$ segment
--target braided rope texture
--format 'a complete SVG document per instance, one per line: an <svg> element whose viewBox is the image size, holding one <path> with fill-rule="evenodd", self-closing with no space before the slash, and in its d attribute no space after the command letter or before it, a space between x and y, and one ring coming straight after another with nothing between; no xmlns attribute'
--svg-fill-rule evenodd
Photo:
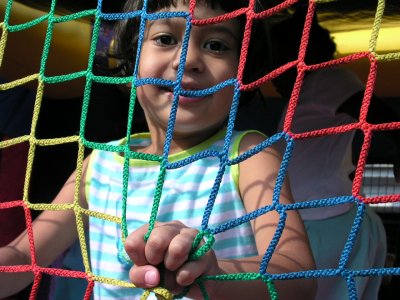
<svg viewBox="0 0 400 300"><path fill-rule="evenodd" d="M169 13L163 12L150 15L146 13L147 0L142 10L128 13L102 13L102 0L98 0L97 8L59 17L55 16L56 0L52 0L49 13L23 24L13 25L9 23L13 0L8 0L4 20L0 25L2 30L0 42L0 67L3 60L9 33L25 30L44 22L48 23L39 71L23 78L8 83L0 84L0 90L5 90L20 86L26 83L37 81L37 90L30 134L0 142L0 149L26 142L30 145L22 199L12 199L8 202L0 203L0 210L19 206L24 209L32 261L31 265L9 266L0 266L0 272L33 272L35 278L29 299L35 300L43 274L84 279L88 282L84 300L90 299L94 285L98 282L134 288L132 283L101 277L91 272L82 219L83 215L104 219L121 225L124 239L128 234L126 223L126 206L129 159L141 159L159 162L161 167L156 187L149 225L148 237L154 227L167 170L177 168L202 158L211 156L218 157L220 161L220 170L215 180L203 218L199 235L194 244L194 250L202 238L206 238L207 243L191 254L191 259L197 259L211 248L215 235L274 210L281 216L274 237L265 253L258 273L231 274L198 278L197 282L203 292L204 298L209 299L203 283L207 280L261 280L266 283L271 299L278 299L278 294L274 287L274 281L288 279L342 276L347 281L350 299L358 299L354 281L356 276L375 276L400 275L400 268L388 268L357 270L346 269L346 264L348 260L363 217L366 204L396 202L400 201L400 195L389 195L366 198L361 195L362 177L373 132L400 129L400 121L382 124L369 124L366 119L370 100L373 92L379 61L400 60L400 52L381 55L375 51L385 5L385 0L379 0L369 44L369 51L357 53L316 65L306 65L304 61L311 24L318 0L310 0L298 57L296 61L285 64L251 83L243 84L242 77L250 40L250 29L254 20L269 17L295 4L297 0L287 0L274 7L259 13L254 12L254 0L250 0L248 7L215 18L196 20L193 15L196 0L191 0L189 13ZM206 90L195 92L200 95L213 93L227 86L233 86L235 92L231 111L229 117L224 147L220 153L204 151L178 162L168 162L168 156L177 109L178 95L183 92L180 85L182 79L191 26L195 24L199 26L231 19L240 15L246 15L246 28L242 42L242 48L237 78L233 78ZM143 38L145 21L151 18L169 18L182 17L187 19L187 28L182 48L182 54L176 81L172 82L154 78L136 79L136 70L132 76L118 78L94 75L92 68L98 39L100 34L100 23L104 20L117 20L127 18L141 18L139 45ZM286 205L280 204L278 200L280 191L293 146L296 140L343 133L357 129L363 132L364 139L353 183L352 195ZM266 269L284 227L287 211L308 208L323 207L342 204L350 202L356 203L357 213L337 269L321 270L313 270L280 274L268 274ZM368 79L358 122L341 126L302 133L291 132L291 125L305 72L347 63L366 58L370 61L370 67ZM272 205L260 208L235 220L231 220L215 228L208 228L208 222L224 171L227 166L239 163L282 139L286 139L287 146L276 182ZM273 79L295 65L298 70L298 75L288 108L283 130L235 159L229 159L228 151L237 109L240 92L258 87ZM33 236L31 210L73 210L75 214L85 272L42 267L37 264ZM82 174L82 165L85 148L124 153L125 160L123 176L123 213L121 218L84 209L78 204L79 191ZM78 144L77 175L73 204L56 205L50 204L34 204L29 201L29 188L36 147L61 145L66 143L74 143ZM160 84L175 87L174 97L163 154L159 156L139 153L130 150L129 142L136 95L135 85ZM133 82L131 92L126 137L128 142L121 146L112 146L87 140L85 136L85 128L90 98L90 91L93 83L122 84ZM36 139L36 130L45 86L77 79L84 78L86 83L83 95L83 101L79 135L47 139ZM91 46L86 70L59 76L45 76L46 64L53 35L53 29L56 24L80 19L89 16L94 18ZM155 293L159 299L170 299L174 296L168 291L160 287L144 292L141 298L146 299L151 292Z"/></svg>

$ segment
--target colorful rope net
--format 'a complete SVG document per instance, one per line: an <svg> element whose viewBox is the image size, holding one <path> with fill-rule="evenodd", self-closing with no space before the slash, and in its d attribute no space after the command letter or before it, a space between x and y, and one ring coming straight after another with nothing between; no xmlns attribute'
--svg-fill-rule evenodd
<svg viewBox="0 0 400 300"><path fill-rule="evenodd" d="M43 274L83 279L89 282L83 299L90 299L94 285L98 282L130 288L134 288L133 284L115 279L102 277L92 273L88 255L82 219L83 215L103 219L121 224L123 238L129 234L126 224L126 200L127 196L129 159L138 159L156 161L161 165L149 222L149 235L154 227L165 178L167 171L209 156L219 157L220 163L220 170L214 182L203 218L197 242L206 236L207 243L194 252L191 259L196 259L204 254L212 245L214 236L268 212L274 210L280 214L280 219L275 235L265 253L257 273L232 274L199 278L197 282L203 290L204 297L209 298L203 285L206 280L263 280L268 287L271 299L279 299L273 283L277 280L341 276L347 281L350 299L357 299L357 293L354 282L357 276L375 276L400 275L400 268L388 268L357 270L347 269L346 265L363 218L366 204L394 202L400 201L400 195L389 195L366 198L361 195L362 178L373 132L400 129L400 122L381 124L369 124L366 118L371 97L374 87L379 61L400 60L400 52L381 55L375 51L385 4L385 0L379 0L369 45L369 51L354 54L317 65L306 65L304 61L312 16L318 3L310 0L298 59L281 66L254 82L244 84L242 80L250 39L250 29L254 20L269 17L295 4L295 0L285 1L274 7L259 13L253 12L254 1L249 1L249 7L226 14L217 18L196 20L193 16L196 1L190 1L190 13L167 13L147 14L146 9L147 0L142 10L126 13L102 13L102 0L99 0L97 8L59 17L55 15L56 0L52 0L49 13L24 24L10 25L9 20L14 0L8 0L4 20L1 24L2 34L0 42L0 62L2 61L7 44L8 34L31 28L43 22L48 23L39 72L20 79L0 85L0 90L12 89L31 81L37 81L38 85L30 134L0 142L0 150L24 142L29 142L29 151L23 196L22 200L14 199L0 204L0 209L23 207L25 214L27 231L29 236L32 264L15 266L0 266L0 272L34 272L34 282L31 290L30 299L36 298ZM169 162L168 156L177 108L178 95L186 92L179 85L183 76L183 66L185 61L191 25L205 25L233 18L243 14L247 17L246 30L243 36L238 76L206 90L193 92L197 95L209 94L228 86L233 86L235 91L232 107L229 117L223 150L219 153L204 151L191 156L183 161ZM178 17L186 18L187 24L178 74L175 82L155 78L145 79L136 79L136 73L127 77L117 77L98 76L93 73L93 64L102 21L117 20L127 18L141 18L143 26L149 18L167 18ZM163 155L150 155L131 151L128 144L116 146L90 141L85 138L85 127L93 82L112 84L125 84L134 82L130 97L126 139L129 141L132 128L134 107L136 99L135 86L148 84L175 86L174 98ZM279 196L285 173L296 140L343 133L357 129L363 132L364 140L356 171L351 195L285 205L279 203ZM291 273L269 274L266 269L285 225L286 211L343 204L348 202L355 203L357 207L357 213L346 243L336 269L320 270L310 270ZM291 125L305 72L352 62L364 58L368 59L370 63L368 80L358 122L336 127L302 133L291 132ZM272 205L260 208L237 219L231 220L215 228L209 228L208 222L223 173L226 166L237 164L282 139L286 140L287 146L276 182ZM239 93L260 86L278 76L287 70L297 66L298 75L288 108L283 131L267 139L253 149L233 159L229 159L228 151L238 105ZM75 214L85 272L43 267L37 264L32 227L31 210L73 210ZM36 147L60 145L65 143L78 143L77 175L74 200L73 204L57 205L40 203L36 204L29 202L29 188ZM85 148L123 153L125 158L123 177L123 212L121 217L107 215L82 208L78 201ZM37 139L36 130L45 86L81 78L86 80L83 101L79 135L47 139ZM76 20L89 16L94 18L93 32L87 69L74 73L58 76L46 76L46 65L55 24ZM143 293L145 299L152 291L162 298L171 299L173 295L161 287ZM140 30L139 43L143 39L144 25Z"/></svg>

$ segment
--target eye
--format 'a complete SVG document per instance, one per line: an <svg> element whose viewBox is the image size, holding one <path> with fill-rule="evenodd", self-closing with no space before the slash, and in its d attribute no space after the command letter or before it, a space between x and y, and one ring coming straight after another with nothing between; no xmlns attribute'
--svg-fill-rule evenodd
<svg viewBox="0 0 400 300"><path fill-rule="evenodd" d="M223 42L214 40L212 41L210 41L205 44L204 47L206 49L213 52L217 52L217 53L229 50L229 49Z"/></svg>
<svg viewBox="0 0 400 300"><path fill-rule="evenodd" d="M169 46L177 44L177 40L170 35L168 34L161 34L163 35L159 35L156 37L154 39L157 45L162 46Z"/></svg>

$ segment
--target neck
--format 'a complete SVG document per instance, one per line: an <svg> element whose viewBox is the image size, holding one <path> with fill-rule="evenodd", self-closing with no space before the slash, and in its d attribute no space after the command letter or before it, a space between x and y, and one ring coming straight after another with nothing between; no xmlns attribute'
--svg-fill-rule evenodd
<svg viewBox="0 0 400 300"><path fill-rule="evenodd" d="M218 132L222 128L213 128L215 129L204 130L200 132L184 133L174 133L171 140L170 145L169 154L174 154L191 148L199 144L208 139ZM160 128L154 129L156 128L149 128L151 139L151 144L145 148L138 150L141 152L145 153L158 155L162 155L164 150L164 145L166 138L166 131Z"/></svg>

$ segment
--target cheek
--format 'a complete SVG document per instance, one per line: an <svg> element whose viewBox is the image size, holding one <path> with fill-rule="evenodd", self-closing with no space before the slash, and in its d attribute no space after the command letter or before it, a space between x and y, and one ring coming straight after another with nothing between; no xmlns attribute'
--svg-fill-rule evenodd
<svg viewBox="0 0 400 300"><path fill-rule="evenodd" d="M139 77L141 78L156 77L157 68L157 64L154 59L152 59L147 55L143 53L146 53L142 51L141 56L139 61L138 72Z"/></svg>
<svg viewBox="0 0 400 300"><path fill-rule="evenodd" d="M211 70L214 74L213 73L213 77L218 79L220 83L221 82L222 82L229 79L238 77L237 76L238 66L238 61L236 60L231 59L231 60L226 61L219 64L213 63L212 66L213 66Z"/></svg>
<svg viewBox="0 0 400 300"><path fill-rule="evenodd" d="M147 85L142 85L138 87L137 86L136 93L137 101L138 101L143 109L151 110L155 108L158 104L160 100L160 96L158 88L153 85L149 84L145 84Z"/></svg>
<svg viewBox="0 0 400 300"><path fill-rule="evenodd" d="M140 63L139 61L138 72L138 77L141 78L153 77L150 71L152 70L152 69L151 65L147 62L141 62L145 60L142 57Z"/></svg>
<svg viewBox="0 0 400 300"><path fill-rule="evenodd" d="M148 105L148 98L150 98L152 97L151 93L149 93L148 89L148 85L143 85L136 88L136 101L138 101L141 107L145 110Z"/></svg>
<svg viewBox="0 0 400 300"><path fill-rule="evenodd" d="M215 105L217 105L221 111L221 113L224 112L228 111L229 112L233 101L234 93L234 88L232 87L227 87L221 90L216 94L218 98L216 102L215 101Z"/></svg>
<svg viewBox="0 0 400 300"><path fill-rule="evenodd" d="M160 55L153 53L148 53L151 51L143 51L142 50L141 55L139 62L138 74L140 78L163 78L163 75L168 66L167 62L171 59L167 59Z"/></svg>

